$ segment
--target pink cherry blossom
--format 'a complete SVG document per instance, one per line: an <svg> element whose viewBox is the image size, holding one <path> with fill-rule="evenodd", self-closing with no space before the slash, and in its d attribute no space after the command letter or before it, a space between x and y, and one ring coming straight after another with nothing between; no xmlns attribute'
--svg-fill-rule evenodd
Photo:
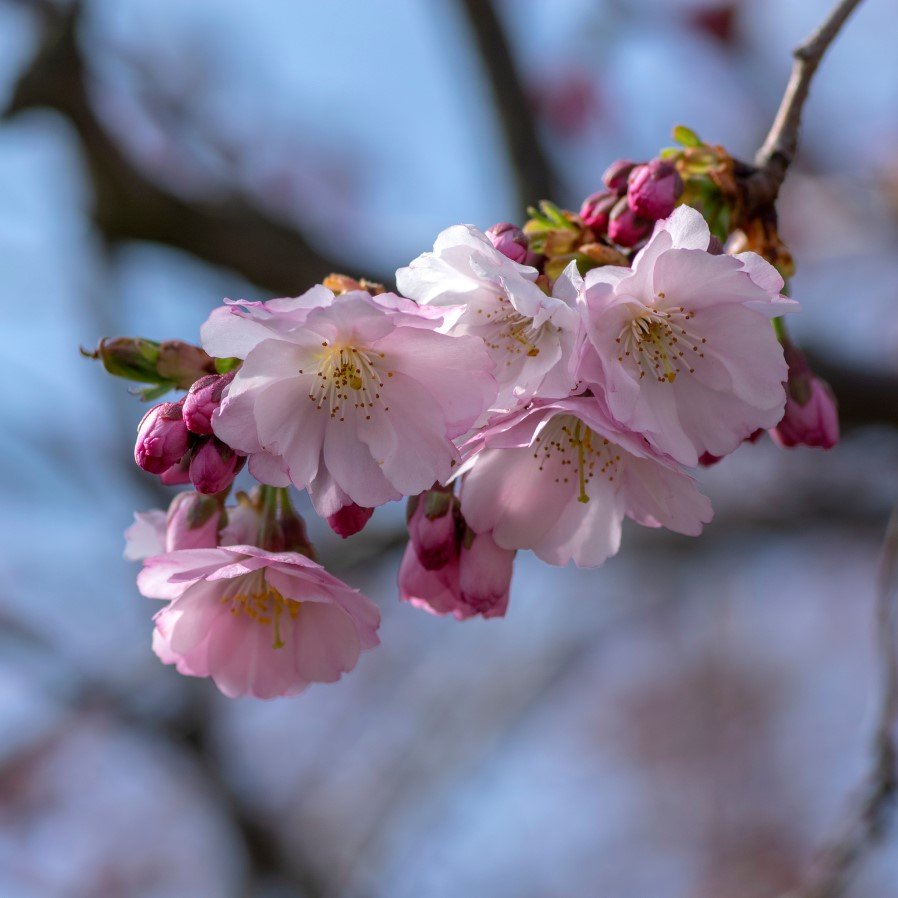
<svg viewBox="0 0 898 898"><path fill-rule="evenodd" d="M531 549L543 560L560 566L572 560L579 566L598 566L619 549L622 520L627 516L645 526L662 526L687 535L698 535L712 516L709 500L698 492L693 481L670 459L654 451L641 436L623 431L613 423L597 397L583 396L535 404L496 422L476 436L467 447L474 453L464 465L461 492L461 510L469 526L479 533L491 532L498 546L507 549Z"/></svg>
<svg viewBox="0 0 898 898"><path fill-rule="evenodd" d="M212 678L220 690L229 697L248 695L265 699L302 692L311 682L333 682L354 668L362 651L378 645L379 610L372 602L304 556L293 552L271 553L249 545L176 551L148 559L138 578L138 587L144 596L170 601L155 617L154 650L164 663L175 665L181 674Z"/></svg>
<svg viewBox="0 0 898 898"><path fill-rule="evenodd" d="M508 604L514 552L497 547L490 533L475 534L471 533L468 546L463 543L459 551L439 569L428 569L422 564L414 543L410 540L403 557L399 574L400 599L416 607L436 615L451 614L461 621L477 615L488 618L505 616Z"/></svg>
<svg viewBox="0 0 898 898"><path fill-rule="evenodd" d="M582 292L588 336L579 376L597 392L603 393L613 417L627 428L644 434L657 449L692 467L704 453L726 456L756 429L773 427L783 415L787 366L769 319L797 309L797 304L779 295L784 283L774 268L755 254L717 255L709 254L710 232L700 212L682 205L667 220L659 223L649 243L635 258L633 269L607 266L586 273Z"/></svg>
<svg viewBox="0 0 898 898"><path fill-rule="evenodd" d="M277 486L292 484L307 489L318 513L326 518L351 502L368 509L420 491L449 477L458 454L451 440L465 434L491 403L496 391L491 362L480 340L470 336L451 336L435 331L442 318L420 310L413 302L388 293L374 297L360 290L332 296L329 304L308 310L301 327L279 333L269 330L267 336L247 350L246 356L213 420L214 433L228 445L250 456L249 469L259 481Z"/></svg>
<svg viewBox="0 0 898 898"><path fill-rule="evenodd" d="M334 294L322 285L316 285L298 297L273 299L265 302L255 302L243 300L225 300L225 305L213 311L201 328L201 339L205 351L214 357L244 359L250 350L261 341L290 331L302 326L309 311L330 304Z"/></svg>
<svg viewBox="0 0 898 898"><path fill-rule="evenodd" d="M536 394L549 397L566 396L572 389L572 379L567 362L578 327L578 315L570 303L559 297L548 297L536 284L537 270L518 264L494 247L486 235L471 225L457 225L442 232L437 238L432 252L425 253L395 273L400 292L420 303L446 309L448 313L444 329L453 334L471 334L483 340L496 364L495 376L499 384L499 394L494 407L503 410L514 408Z"/></svg>

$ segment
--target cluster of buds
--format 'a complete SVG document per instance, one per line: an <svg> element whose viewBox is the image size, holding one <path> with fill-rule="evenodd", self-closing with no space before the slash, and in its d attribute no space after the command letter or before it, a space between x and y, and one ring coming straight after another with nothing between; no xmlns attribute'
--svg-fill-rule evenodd
<svg viewBox="0 0 898 898"><path fill-rule="evenodd" d="M461 621L476 615L486 618L502 616L507 610L515 551L500 548L489 533L476 534L464 521L458 499L451 488L435 484L431 489L409 499L407 509L409 541L400 569L399 579L400 599L435 614L451 614Z"/></svg>
<svg viewBox="0 0 898 898"><path fill-rule="evenodd" d="M135 461L143 470L156 475L167 485L192 483L197 491L204 494L216 494L228 488L245 462L244 458L215 436L212 429L212 415L221 403L225 389L234 377L233 372L223 375L206 375L193 383L184 399L176 402L165 402L151 408L140 421L134 452Z"/></svg>
<svg viewBox="0 0 898 898"><path fill-rule="evenodd" d="M655 159L639 164L626 160L618 160L605 171L603 178L605 189L589 196L581 203L580 220L598 236L606 237L619 247L632 248L643 242L651 232L654 222L665 218L671 214L683 192L683 181L675 165L663 159Z"/></svg>

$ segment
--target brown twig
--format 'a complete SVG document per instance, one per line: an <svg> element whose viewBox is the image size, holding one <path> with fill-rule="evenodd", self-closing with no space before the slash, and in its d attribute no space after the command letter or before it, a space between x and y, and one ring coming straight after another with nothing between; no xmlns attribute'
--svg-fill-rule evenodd
<svg viewBox="0 0 898 898"><path fill-rule="evenodd" d="M461 0L461 5L466 15L486 74L488 78L503 131L508 152L517 183L518 203L521 209L540 200L554 197L556 184L552 169L541 148L532 106L516 69L511 51L491 0Z"/></svg>
<svg viewBox="0 0 898 898"><path fill-rule="evenodd" d="M756 156L753 170L743 181L743 202L747 213L755 212L773 205L797 150L802 112L808 96L812 79L825 53L854 9L860 4L861 0L841 0L810 37L793 51L793 67L787 87L771 128Z"/></svg>
<svg viewBox="0 0 898 898"><path fill-rule="evenodd" d="M891 821L898 782L896 731L898 724L898 583L898 504L889 522L884 540L877 589L876 612L877 639L883 691L873 745L874 764L860 800L841 837L820 854L815 873L808 884L788 894L785 898L841 898L860 862L883 835Z"/></svg>
<svg viewBox="0 0 898 898"><path fill-rule="evenodd" d="M242 196L232 195L216 200L186 200L151 180L128 159L98 120L88 96L86 72L77 35L81 7L76 3L66 9L38 0L28 0L45 21L44 42L30 68L21 76L4 115L35 107L48 107L67 117L78 133L94 188L94 220L103 237L111 243L126 240L147 240L179 248L211 263L233 269L252 282L279 294L294 295L332 272L346 269L347 260L332 258L314 249L294 227L279 221Z"/></svg>

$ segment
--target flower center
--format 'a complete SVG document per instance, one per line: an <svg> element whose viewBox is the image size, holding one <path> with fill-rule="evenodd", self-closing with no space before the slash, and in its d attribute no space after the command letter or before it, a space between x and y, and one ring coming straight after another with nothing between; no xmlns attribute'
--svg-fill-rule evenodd
<svg viewBox="0 0 898 898"><path fill-rule="evenodd" d="M517 356L536 357L540 351L538 344L544 333L551 325L547 322L535 328L533 324L534 319L523 315L517 311L506 297L498 297L496 305L488 310L477 309L479 329L483 330L482 338L489 349L502 352L513 357L505 362L509 366Z"/></svg>
<svg viewBox="0 0 898 898"><path fill-rule="evenodd" d="M576 477L578 492L578 501L585 503L589 501L588 487L591 481L597 476L606 478L609 483L613 482L620 466L621 456L616 445L597 434L581 421L572 415L557 415L540 432L533 444L533 456L539 463L538 467L541 472L550 461L557 473L555 483L569 483Z"/></svg>
<svg viewBox="0 0 898 898"><path fill-rule="evenodd" d="M381 390L384 384L376 365L384 359L384 354L361 349L351 346L334 346L325 341L322 345L323 349L315 379L308 395L319 410L326 409L331 417L343 422L348 408L364 412L366 421L371 419L370 411L381 399ZM394 372L387 372L387 377L392 377ZM384 411L389 411L389 406L384 406Z"/></svg>
<svg viewBox="0 0 898 898"><path fill-rule="evenodd" d="M624 327L616 341L618 348L618 361L622 363L627 359L633 359L640 371L640 380L648 374L660 383L673 383L679 373L694 373L696 361L705 357L703 349L708 340L693 332L689 323L695 314L682 307L665 309L644 308Z"/></svg>
<svg viewBox="0 0 898 898"><path fill-rule="evenodd" d="M266 581L264 569L233 579L228 585L220 600L222 604L229 604L231 615L238 616L243 614L263 626L271 626L273 630L273 649L279 649L285 647L281 637L280 622L282 615L286 612L291 620L295 620L299 614L301 603L290 599L286 599L272 586Z"/></svg>

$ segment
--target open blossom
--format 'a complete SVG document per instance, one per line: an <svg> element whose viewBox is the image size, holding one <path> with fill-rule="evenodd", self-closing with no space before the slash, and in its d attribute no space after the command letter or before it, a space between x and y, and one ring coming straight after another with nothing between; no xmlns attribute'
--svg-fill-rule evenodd
<svg viewBox="0 0 898 898"><path fill-rule="evenodd" d="M755 254L719 255L709 254L710 232L700 212L682 205L667 220L659 223L648 245L635 257L633 269L607 266L586 273L583 293L588 339L580 370L582 379L604 395L613 417L627 428L644 434L657 449L692 467L704 453L726 456L758 428L773 428L783 415L787 366L769 319L797 309L797 304L779 295L784 283L773 267Z"/></svg>
<svg viewBox="0 0 898 898"><path fill-rule="evenodd" d="M148 559L138 578L138 587L144 596L170 601L155 617L154 650L164 663L176 665L181 674L212 678L221 691L231 697L249 695L264 699L299 693L313 682L333 682L356 665L360 652L378 645L379 610L372 602L301 554L291 552L271 553L250 545L175 551Z"/></svg>
<svg viewBox="0 0 898 898"><path fill-rule="evenodd" d="M351 502L368 509L422 490L449 477L458 454L451 440L465 434L491 403L497 389L490 372L494 367L480 341L471 336L451 336L435 331L442 318L399 296L352 291L335 297L329 291L330 303L307 310L301 327L278 332L275 328L252 332L260 341L250 346L245 321L234 315L235 341L218 329L208 351L245 351L245 358L213 420L213 430L228 445L249 457L250 472L262 482L276 486L294 485L307 489L318 513L327 518Z"/></svg>
<svg viewBox="0 0 898 898"><path fill-rule="evenodd" d="M400 292L420 303L445 309L449 312L444 329L454 334L471 334L483 340L496 364L495 376L500 386L495 408L512 409L538 392L542 396L565 396L571 391L572 381L567 362L577 330L578 317L574 308L561 298L546 296L536 284L537 270L518 264L494 247L487 236L473 226L457 225L442 232L437 238L432 252L425 253L395 273Z"/></svg>
<svg viewBox="0 0 898 898"><path fill-rule="evenodd" d="M201 338L205 351L213 357L244 359L250 350L262 340L288 332L302 326L309 311L329 304L334 294L324 286L316 285L298 297L273 299L263 302L240 300L225 300L225 305L213 311L201 328Z"/></svg>
<svg viewBox="0 0 898 898"><path fill-rule="evenodd" d="M504 616L507 611L515 552L500 548L489 533L476 534L470 533L468 540L462 543L458 551L440 568L430 569L423 565L414 542L410 540L401 563L399 574L400 599L436 615L451 614L461 621L477 615L487 618Z"/></svg>
<svg viewBox="0 0 898 898"><path fill-rule="evenodd" d="M471 440L472 457L466 462L461 491L461 510L469 526L479 533L490 532L498 546L507 549L531 549L544 561L561 566L572 560L579 566L597 566L619 550L622 520L627 516L645 526L663 526L680 533L697 536L712 515L709 501L697 491L693 480L668 458L658 454L638 435L621 431L610 419L596 396L584 396L537 404L494 423Z"/></svg>

